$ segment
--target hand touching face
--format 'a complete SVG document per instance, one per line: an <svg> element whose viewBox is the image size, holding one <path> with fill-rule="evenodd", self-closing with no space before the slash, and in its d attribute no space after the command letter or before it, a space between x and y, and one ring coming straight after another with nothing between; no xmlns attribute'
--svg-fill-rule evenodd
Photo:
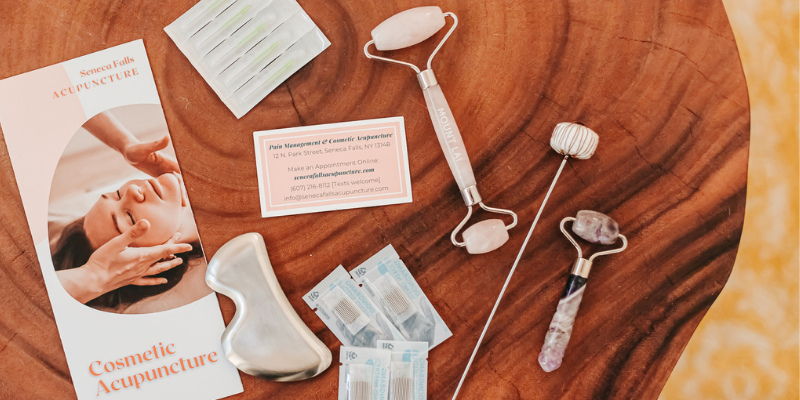
<svg viewBox="0 0 800 400"><path fill-rule="evenodd" d="M166 136L156 141L142 143L131 143L121 150L124 157L132 166L152 176L159 176L163 174L175 172L179 171L177 162L171 157L161 152L164 149L169 145L169 137Z"/></svg>
<svg viewBox="0 0 800 400"><path fill-rule="evenodd" d="M173 236L180 228L183 216L183 208L187 204L184 196L180 174L168 173L153 179L141 180L132 180L122 185L119 190L103 194L87 214L84 221L85 231L93 247L97 248L128 230L139 220L147 220L150 224L150 229L130 244L134 247L153 246L163 244Z"/></svg>

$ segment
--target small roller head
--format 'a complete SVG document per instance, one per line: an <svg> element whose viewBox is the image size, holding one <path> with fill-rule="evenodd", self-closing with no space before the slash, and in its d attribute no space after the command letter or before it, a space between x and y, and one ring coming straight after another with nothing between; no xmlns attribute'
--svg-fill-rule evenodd
<svg viewBox="0 0 800 400"><path fill-rule="evenodd" d="M377 50L382 51L396 50L417 44L431 37L442 28L445 24L444 14L440 8L436 6L427 6L414 8L398 13L384 21L371 31L371 35Z"/></svg>
<svg viewBox="0 0 800 400"><path fill-rule="evenodd" d="M575 123L560 123L555 126L550 143L552 148L560 154L578 159L587 159L591 157L596 150L599 139L598 135L593 131L585 126Z"/></svg>
<svg viewBox="0 0 800 400"><path fill-rule="evenodd" d="M576 219L572 226L572 231L583 239L593 243L598 243L608 245L615 243L619 236L619 226L613 219L606 215L595 211L587 210L582 210L577 213Z"/></svg>

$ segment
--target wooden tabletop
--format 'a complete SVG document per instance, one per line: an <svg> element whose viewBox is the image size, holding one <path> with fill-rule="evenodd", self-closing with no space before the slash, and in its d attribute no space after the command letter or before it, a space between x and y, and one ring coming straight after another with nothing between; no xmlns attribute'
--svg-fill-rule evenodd
<svg viewBox="0 0 800 400"><path fill-rule="evenodd" d="M300 298L339 263L351 269L388 244L393 245L454 334L430 354L428 389L430 399L449 399L561 159L548 145L551 132L557 122L580 121L600 134L599 150L589 161L569 160L538 225L459 398L468 399L656 399L696 327L722 289L734 264L744 218L750 119L747 88L734 39L721 0L673 1L632 0L506 1L443 0L435 4L458 15L460 25L434 61L434 68L463 135L486 204L516 210L521 220L502 249L485 255L470 255L450 244L449 233L467 213L436 139L416 78L409 69L366 59L361 51L375 25L401 10L433 3L420 1L300 0L302 6L332 42L332 46L270 95L240 121L235 119L162 30L196 1L142 1L3 0L0 6L0 78L6 78L143 37L208 257L233 236L254 231L264 236L277 276L296 311L338 358L339 342ZM414 202L409 204L265 219L260 217L252 131L392 116L405 117ZM75 395L4 143L0 156L0 398L70 399ZM631 243L627 251L596 262L562 368L549 374L542 371L536 359L576 252L557 229L559 221L585 208L612 215ZM332 367L316 379L290 384L273 383L242 375L245 391L237 399L336 399L338 368ZM392 55L422 64L436 43L429 41ZM234 314L233 302L220 298L226 320Z"/></svg>

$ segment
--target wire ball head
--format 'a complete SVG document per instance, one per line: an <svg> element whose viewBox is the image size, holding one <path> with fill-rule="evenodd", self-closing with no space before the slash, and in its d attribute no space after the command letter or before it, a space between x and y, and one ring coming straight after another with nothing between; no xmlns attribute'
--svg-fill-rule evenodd
<svg viewBox="0 0 800 400"><path fill-rule="evenodd" d="M593 155L597 148L599 138L597 134L586 126L576 123L559 123L556 126L551 137L550 146L557 152L562 155L584 160L589 158Z"/></svg>

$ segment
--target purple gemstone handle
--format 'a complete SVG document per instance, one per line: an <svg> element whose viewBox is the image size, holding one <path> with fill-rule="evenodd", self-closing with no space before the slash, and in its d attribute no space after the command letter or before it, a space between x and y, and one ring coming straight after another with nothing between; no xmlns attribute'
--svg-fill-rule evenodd
<svg viewBox="0 0 800 400"><path fill-rule="evenodd" d="M554 315L545 338L544 344L538 358L540 365L545 372L551 372L559 368L562 362L563 356L571 336L577 313L584 293L586 280L575 275L571 275L566 287L564 296L559 301L556 312ZM583 279L581 281L576 282L577 278Z"/></svg>
<svg viewBox="0 0 800 400"><path fill-rule="evenodd" d="M545 372L551 372L559 368L572 333L573 328L583 295L593 260L599 256L618 253L627 248L627 238L619 232L617 223L607 216L593 211L583 210L578 213L578 218L568 217L562 219L560 226L562 232L578 251L578 258L574 264L562 297L559 302L545 338L544 344L538 358L540 365ZM581 248L572 236L566 231L565 222L573 221L573 231L582 238L592 243L609 244L614 243L617 239L621 239L622 247L596 253L584 260Z"/></svg>

